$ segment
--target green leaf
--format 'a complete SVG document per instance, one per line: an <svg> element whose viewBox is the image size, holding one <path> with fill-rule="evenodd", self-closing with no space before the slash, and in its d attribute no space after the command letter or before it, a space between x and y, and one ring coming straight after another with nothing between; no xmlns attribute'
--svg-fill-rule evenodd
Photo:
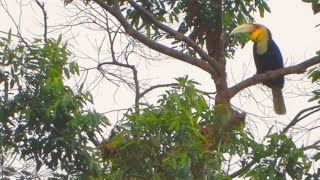
<svg viewBox="0 0 320 180"><path fill-rule="evenodd" d="M10 29L8 33L8 36L7 41L9 45L12 41L12 30Z"/></svg>
<svg viewBox="0 0 320 180"><path fill-rule="evenodd" d="M33 42L35 44L41 43L43 41L41 40L43 39L35 38Z"/></svg>
<svg viewBox="0 0 320 180"><path fill-rule="evenodd" d="M56 43L56 47L58 47L60 44L62 40L62 35L60 34L58 38L58 40L57 38L55 45Z"/></svg>
<svg viewBox="0 0 320 180"><path fill-rule="evenodd" d="M259 7L258 5L260 17L264 17L264 10L265 10L264 6L260 5Z"/></svg>
<svg viewBox="0 0 320 180"><path fill-rule="evenodd" d="M70 78L70 76L69 69L65 68L63 68L64 73L69 80Z"/></svg>
<svg viewBox="0 0 320 180"><path fill-rule="evenodd" d="M151 37L151 29L150 24L147 24L146 27L147 34L146 35L147 39L149 39L150 41Z"/></svg>

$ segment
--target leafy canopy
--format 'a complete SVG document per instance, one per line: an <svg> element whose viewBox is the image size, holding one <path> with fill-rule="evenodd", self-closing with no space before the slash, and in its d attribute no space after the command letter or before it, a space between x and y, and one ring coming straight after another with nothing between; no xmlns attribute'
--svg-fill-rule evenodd
<svg viewBox="0 0 320 180"><path fill-rule="evenodd" d="M108 124L108 119L104 116L94 111L86 110L86 104L93 101L90 92L82 92L81 88L75 93L71 87L65 84L65 80L69 79L71 76L79 74L79 66L74 62L68 62L69 54L67 48L67 44L61 44L61 35L57 40L49 39L46 42L36 39L30 44L26 42L17 45L13 44L12 36L9 32L8 38L0 38L0 57L1 61L0 78L0 85L4 88L0 95L0 148L1 154L16 154L20 159L29 160L34 160L36 164L36 169L39 170L43 165L53 170L59 168L68 172L68 174L97 174L100 170L100 166L98 162L98 152L89 142L89 138L96 138L91 134L103 132L101 128ZM7 164L2 164L5 168Z"/></svg>
<svg viewBox="0 0 320 180"><path fill-rule="evenodd" d="M303 150L297 147L290 137L283 134L271 134L266 136L263 142L258 142L241 126L230 127L226 122L229 118L230 113L224 105L219 105L212 107L206 102L204 96L195 88L196 82L189 80L186 77L177 79L179 85L177 88L170 90L159 99L159 105L147 107L138 112L132 112L128 113L121 123L113 129L110 137L103 145L103 151L106 161L110 163L111 172L104 178L127 179L229 179L236 176L232 168L236 169L240 166L244 167L251 162L257 162L257 165L252 168L244 169L239 175L245 177L249 177L253 179L283 178L288 175L295 179L301 179L303 175L307 175L309 169L311 165L311 160L305 155ZM234 165L227 163L229 159L233 160L240 159L242 164Z"/></svg>

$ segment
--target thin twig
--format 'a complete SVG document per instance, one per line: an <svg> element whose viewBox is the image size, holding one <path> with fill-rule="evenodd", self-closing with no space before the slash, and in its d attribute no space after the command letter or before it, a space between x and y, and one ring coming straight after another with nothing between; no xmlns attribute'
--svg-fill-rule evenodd
<svg viewBox="0 0 320 180"><path fill-rule="evenodd" d="M140 91L138 76L138 72L135 67L134 65L127 64L121 63L117 61L113 60L112 62L103 62L98 64L98 69L101 70L101 67L104 65L115 65L131 69L133 74L134 83L135 85L135 91L136 95L135 100L135 107L137 111L139 108Z"/></svg>
<svg viewBox="0 0 320 180"><path fill-rule="evenodd" d="M281 133L284 134L292 127L297 124L297 123L305 118L310 115L318 111L320 111L320 105L315 105L317 106L314 106L301 110L293 119L282 131ZM309 112L307 111L312 111L304 116L301 115L305 114L303 113ZM299 116L303 116L301 117Z"/></svg>
<svg viewBox="0 0 320 180"><path fill-rule="evenodd" d="M167 84L161 84L152 86L145 90L140 94L140 98L141 98L146 94L155 89L165 87L172 87L180 85L177 83L169 83Z"/></svg>

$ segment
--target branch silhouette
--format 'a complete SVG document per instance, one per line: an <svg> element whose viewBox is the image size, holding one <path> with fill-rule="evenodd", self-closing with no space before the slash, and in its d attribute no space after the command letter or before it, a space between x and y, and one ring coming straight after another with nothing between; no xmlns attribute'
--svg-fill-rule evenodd
<svg viewBox="0 0 320 180"><path fill-rule="evenodd" d="M217 74L214 68L205 60L204 59L190 56L184 53L166 46L160 43L153 41L149 39L143 34L137 30L133 28L126 18L123 15L121 11L120 7L118 3L112 1L112 5L108 5L104 0L92 0L95 2L101 7L107 11L115 17L123 27L127 34L136 39L148 47L154 50L187 63L196 66L214 76Z"/></svg>
<svg viewBox="0 0 320 180"><path fill-rule="evenodd" d="M180 41L182 41L186 43L196 51L200 56L202 58L209 62L211 62L214 64L215 64L215 60L206 53L197 43L187 36L179 32L174 30L168 26L159 21L154 15L142 6L132 0L128 0L128 1L132 6L141 11L151 22L164 31L174 36L174 38Z"/></svg>
<svg viewBox="0 0 320 180"><path fill-rule="evenodd" d="M297 114L289 124L283 129L281 133L283 134L287 133L290 128L294 126L299 122L309 116L319 111L320 111L320 105L315 105L317 106L313 106L302 110L298 113Z"/></svg>
<svg viewBox="0 0 320 180"><path fill-rule="evenodd" d="M284 68L266 72L266 73L257 74L252 77L245 80L229 88L228 96L231 98L239 92L246 88L251 86L262 82L266 80L278 77L283 75L296 74L300 74L305 72L307 68L317 64L320 64L320 56L315 56L299 64L292 66Z"/></svg>

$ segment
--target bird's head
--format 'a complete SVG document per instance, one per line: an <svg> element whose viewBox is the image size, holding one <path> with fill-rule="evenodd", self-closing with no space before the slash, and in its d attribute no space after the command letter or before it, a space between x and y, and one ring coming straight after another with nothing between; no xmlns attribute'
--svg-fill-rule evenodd
<svg viewBox="0 0 320 180"><path fill-rule="evenodd" d="M241 33L249 33L250 37L250 39L254 42L258 43L262 41L263 40L268 40L269 38L269 31L265 26L258 24L244 24L237 26L231 33L231 35Z"/></svg>

